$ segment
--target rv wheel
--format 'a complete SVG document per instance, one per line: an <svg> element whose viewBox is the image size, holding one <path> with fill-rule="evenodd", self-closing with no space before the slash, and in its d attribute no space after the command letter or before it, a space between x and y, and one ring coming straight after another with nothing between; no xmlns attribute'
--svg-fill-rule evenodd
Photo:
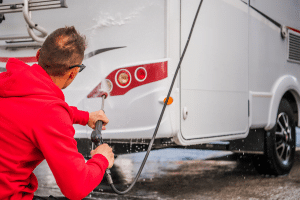
<svg viewBox="0 0 300 200"><path fill-rule="evenodd" d="M262 174L279 175L288 174L290 171L294 162L295 148L295 124L293 115L293 111L290 105L286 99L282 99L279 106L275 127L270 131L265 133L265 150L264 155L259 155L255 156L253 161L254 165L258 172Z"/></svg>

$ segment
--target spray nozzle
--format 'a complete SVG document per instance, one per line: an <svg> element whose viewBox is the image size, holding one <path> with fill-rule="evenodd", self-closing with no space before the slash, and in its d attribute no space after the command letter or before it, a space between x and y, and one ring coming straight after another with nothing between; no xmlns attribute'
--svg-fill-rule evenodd
<svg viewBox="0 0 300 200"><path fill-rule="evenodd" d="M108 96L108 93L104 91L100 91L98 96L101 97L105 96L104 97L105 100Z"/></svg>

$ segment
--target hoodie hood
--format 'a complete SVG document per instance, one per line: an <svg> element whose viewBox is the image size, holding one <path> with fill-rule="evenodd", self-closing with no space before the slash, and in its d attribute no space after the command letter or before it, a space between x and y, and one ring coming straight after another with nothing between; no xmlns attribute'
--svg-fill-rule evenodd
<svg viewBox="0 0 300 200"><path fill-rule="evenodd" d="M24 97L29 96L36 95L56 96L64 101L65 99L64 95L60 88L54 83L50 77L42 67L37 64L30 66L15 58L10 58L7 63L6 66L7 71L0 74L0 98L17 97Z"/></svg>

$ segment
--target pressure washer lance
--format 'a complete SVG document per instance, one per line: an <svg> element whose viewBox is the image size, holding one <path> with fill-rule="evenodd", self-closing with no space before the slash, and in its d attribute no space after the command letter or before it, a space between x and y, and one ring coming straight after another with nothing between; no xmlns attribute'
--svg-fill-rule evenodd
<svg viewBox="0 0 300 200"><path fill-rule="evenodd" d="M195 16L193 22L187 41L182 54L181 56L174 75L172 81L166 100L164 103L160 116L158 121L153 135L148 147L146 154L138 172L134 180L128 188L124 191L120 191L116 189L114 185L110 174L111 174L109 169L106 170L106 176L107 180L111 187L116 193L121 195L125 194L131 190L135 184L141 173L143 169L149 155L155 139L161 122L168 102L175 82L178 73L185 54L191 38L196 21L197 20L200 9L204 0L201 0L200 2ZM102 122L97 127L97 122L96 125L96 131L92 133L92 140L96 145L97 143L96 147L99 143L101 144L103 143L101 134L102 126ZM104 104L104 100L107 96L105 97L104 98L102 94L102 109L103 111Z"/></svg>
<svg viewBox="0 0 300 200"><path fill-rule="evenodd" d="M99 119L96 123L95 128L91 135L91 139L95 146L95 148L100 145L103 144L103 140L101 130L102 132L102 128L103 122L100 120ZM104 111L104 100L107 98L108 94L108 93L102 91L100 94L101 98L102 96L102 101L101 110ZM111 174L110 170L108 169L106 169L106 176L107 180L110 185L114 183L113 182L110 174Z"/></svg>
<svg viewBox="0 0 300 200"><path fill-rule="evenodd" d="M103 122L100 120L99 120L96 122L95 129L91 134L91 139L95 146L96 147L100 145L101 144L103 144L102 134L101 133ZM102 97L102 101L101 110L104 111L104 99L106 99L108 95L106 92L101 92L100 95Z"/></svg>

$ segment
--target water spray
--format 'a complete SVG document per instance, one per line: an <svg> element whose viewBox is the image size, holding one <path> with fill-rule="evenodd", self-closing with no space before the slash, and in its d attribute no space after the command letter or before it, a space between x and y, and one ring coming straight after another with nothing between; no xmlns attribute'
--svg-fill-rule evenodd
<svg viewBox="0 0 300 200"><path fill-rule="evenodd" d="M186 44L183 52L181 56L177 67L174 75L172 81L166 100L164 103L160 116L158 121L152 138L149 144L146 154L138 172L134 180L128 188L124 191L120 191L116 189L113 183L113 181L111 177L111 173L109 169L107 169L105 174L108 182L115 193L122 195L128 193L133 187L139 178L142 171L150 153L152 147L158 131L161 122L168 102L175 82L178 73L183 59L190 41L195 24L202 4L204 0L201 0L196 13ZM101 136L102 125L102 121L97 121L95 131L92 132L92 136L91 137L92 141L95 145L96 146L103 143L102 134ZM101 110L105 109L104 108L104 100L108 95L109 94L103 91L104 92L100 95L102 98L102 105Z"/></svg>

